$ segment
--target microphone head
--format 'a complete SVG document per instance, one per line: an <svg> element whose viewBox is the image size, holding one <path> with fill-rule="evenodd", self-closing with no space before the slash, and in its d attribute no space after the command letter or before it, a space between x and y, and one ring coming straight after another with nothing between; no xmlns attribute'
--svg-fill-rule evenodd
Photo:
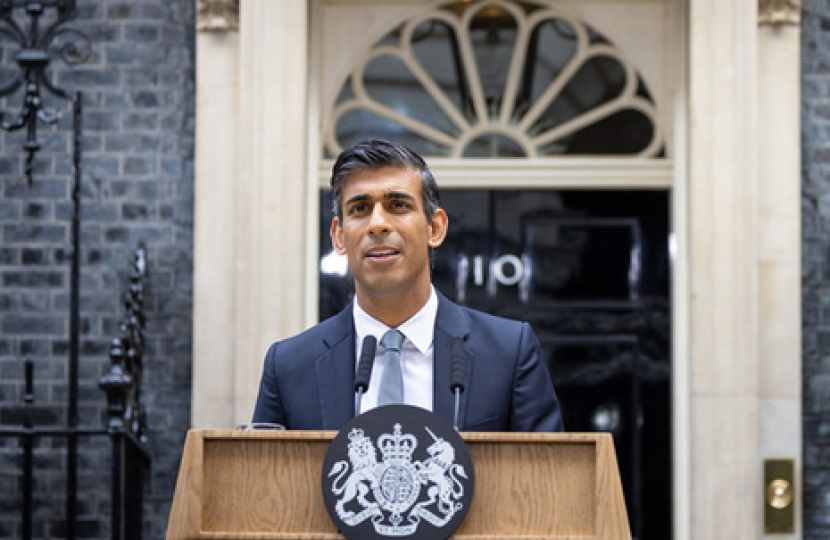
<svg viewBox="0 0 830 540"><path fill-rule="evenodd" d="M368 387L375 355L377 343L376 337L372 335L367 335L362 342L360 357L354 385L355 392L361 391L365 392Z"/></svg>
<svg viewBox="0 0 830 540"><path fill-rule="evenodd" d="M450 388L453 392L458 391L463 392L465 388L465 372L466 356L464 348L464 342L463 338L457 337L451 341L451 361Z"/></svg>

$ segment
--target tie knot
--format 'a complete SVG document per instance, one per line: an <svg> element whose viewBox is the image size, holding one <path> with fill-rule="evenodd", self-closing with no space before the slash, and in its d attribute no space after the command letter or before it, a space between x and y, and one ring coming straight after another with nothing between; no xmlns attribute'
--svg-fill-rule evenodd
<svg viewBox="0 0 830 540"><path fill-rule="evenodd" d="M381 344L387 352L390 350L399 352L406 336L398 330L394 329L390 329L381 337Z"/></svg>

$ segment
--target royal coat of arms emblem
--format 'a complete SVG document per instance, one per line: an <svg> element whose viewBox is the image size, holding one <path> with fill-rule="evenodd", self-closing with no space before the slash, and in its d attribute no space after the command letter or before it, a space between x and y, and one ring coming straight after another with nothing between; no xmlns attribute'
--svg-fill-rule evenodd
<svg viewBox="0 0 830 540"><path fill-rule="evenodd" d="M381 409L415 409L406 406L392 406L376 410L386 421L387 428L374 437L364 427L354 425L344 430L348 439L345 459L328 459L323 472L324 497L334 508L328 510L344 535L351 539L349 529L366 529L360 527L364 522L371 523L371 529L376 535L393 538L414 536L425 521L433 530L425 537L436 538L436 530L451 534L465 514L471 498L473 485L472 466L466 447L451 427L450 432L457 440L466 459L457 460L457 444L434 431L438 429L423 422L399 421L393 413ZM416 409L430 417L431 424L437 417L427 411ZM361 416L374 416L372 411ZM362 534L357 538L367 538Z"/></svg>

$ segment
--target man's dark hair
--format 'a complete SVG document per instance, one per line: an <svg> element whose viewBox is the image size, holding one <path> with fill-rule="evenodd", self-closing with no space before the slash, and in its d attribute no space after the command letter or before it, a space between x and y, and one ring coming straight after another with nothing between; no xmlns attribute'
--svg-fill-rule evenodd
<svg viewBox="0 0 830 540"><path fill-rule="evenodd" d="M401 168L411 168L417 171L421 179L421 194L427 221L431 221L434 212L439 208L440 200L439 190L436 182L423 159L418 154L401 144L381 139L367 139L343 151L337 159L332 169L331 183L332 205L332 213L342 222L342 185L348 178L357 173L366 170L375 170L386 167Z"/></svg>

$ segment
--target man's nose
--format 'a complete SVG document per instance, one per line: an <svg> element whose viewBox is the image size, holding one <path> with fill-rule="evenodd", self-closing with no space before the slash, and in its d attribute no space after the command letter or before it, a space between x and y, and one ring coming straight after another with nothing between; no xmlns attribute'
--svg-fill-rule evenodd
<svg viewBox="0 0 830 540"><path fill-rule="evenodd" d="M370 235L377 235L388 234L391 230L389 222L387 218L387 214L382 204L376 204L373 209L368 231Z"/></svg>

